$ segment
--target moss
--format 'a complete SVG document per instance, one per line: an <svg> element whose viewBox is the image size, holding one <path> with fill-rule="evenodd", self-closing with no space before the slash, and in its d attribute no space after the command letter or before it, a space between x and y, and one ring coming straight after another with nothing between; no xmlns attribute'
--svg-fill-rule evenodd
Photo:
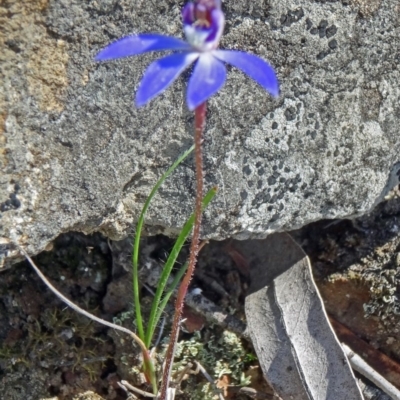
<svg viewBox="0 0 400 400"><path fill-rule="evenodd" d="M107 357L97 357L99 348L104 344L104 340L98 335L91 321L76 314L72 310L66 309L62 310L54 308L46 310L42 315L40 320L34 320L24 325L27 332L27 338L16 343L11 347L3 344L0 348L0 359L4 360L8 370L15 370L20 363L29 368L39 364L43 368L68 366L75 370L82 370L87 372L93 381L99 376L102 364Z"/></svg>

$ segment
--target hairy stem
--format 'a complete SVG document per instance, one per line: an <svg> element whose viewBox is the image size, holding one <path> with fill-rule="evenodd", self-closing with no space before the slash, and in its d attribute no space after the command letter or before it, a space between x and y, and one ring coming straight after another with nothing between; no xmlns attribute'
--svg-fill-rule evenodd
<svg viewBox="0 0 400 400"><path fill-rule="evenodd" d="M160 400L165 400L169 383L170 373L172 366L179 331L181 316L184 304L184 300L194 271L199 250L200 229L202 213L203 183L203 169L202 146L202 138L205 125L206 115L206 102L195 108L195 155L196 177L196 195L194 215L195 217L192 240L191 242L188 268L180 286L177 295L175 305L175 312L169 344L166 356L162 382L160 392Z"/></svg>

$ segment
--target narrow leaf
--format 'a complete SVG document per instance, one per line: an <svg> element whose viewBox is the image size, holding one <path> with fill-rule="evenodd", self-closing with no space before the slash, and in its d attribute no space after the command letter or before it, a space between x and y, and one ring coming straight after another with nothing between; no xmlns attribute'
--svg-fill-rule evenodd
<svg viewBox="0 0 400 400"><path fill-rule="evenodd" d="M156 293L153 302L147 330L145 338L145 342L146 346L150 347L155 328L169 299L170 298L187 268L187 262L176 275L174 280L170 287L167 290L162 301L161 298L166 286L167 282L177 258L193 227L194 223L194 214L192 214L183 227L165 264L159 281L157 287ZM202 209L204 210L215 196L218 189L214 188L210 189L204 197L202 203Z"/></svg>
<svg viewBox="0 0 400 400"><path fill-rule="evenodd" d="M144 205L138 220L134 242L134 247L132 259L133 269L133 283L134 301L135 313L139 336L144 342L144 332L143 323L140 305L139 290L138 265L139 248L140 244L141 233L144 222L145 215L152 199L161 185L172 173L178 166L194 149L194 144L189 149L185 151L161 177L153 188Z"/></svg>

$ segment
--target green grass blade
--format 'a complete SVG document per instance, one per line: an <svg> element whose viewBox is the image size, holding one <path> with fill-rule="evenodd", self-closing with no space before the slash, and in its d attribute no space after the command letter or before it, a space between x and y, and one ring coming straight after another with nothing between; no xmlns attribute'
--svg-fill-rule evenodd
<svg viewBox="0 0 400 400"><path fill-rule="evenodd" d="M185 262L179 270L175 275L175 277L169 288L166 289L165 294L161 301L156 313L155 320L155 324L153 325L157 326L158 322L159 321L164 310L171 296L174 292L185 273L188 266L188 262Z"/></svg>
<svg viewBox="0 0 400 400"><path fill-rule="evenodd" d="M178 158L156 183L146 201L141 212L137 225L134 243L133 256L132 255L133 271L133 287L135 311L138 331L138 336L144 341L144 334L143 323L140 305L139 290L138 267L139 246L140 246L141 233L144 222L145 213L147 212L151 201L157 191L162 184L178 166L194 149L194 144Z"/></svg>
<svg viewBox="0 0 400 400"><path fill-rule="evenodd" d="M194 221L194 214L192 214L183 227L167 260L163 269L160 279L158 283L154 300L153 301L148 326L144 340L145 345L149 347L160 316L164 308L160 309L159 307L162 295L173 267L180 252L182 247L186 241L193 227ZM214 187L207 192L202 202L202 209L205 209L211 201L217 192L217 188Z"/></svg>

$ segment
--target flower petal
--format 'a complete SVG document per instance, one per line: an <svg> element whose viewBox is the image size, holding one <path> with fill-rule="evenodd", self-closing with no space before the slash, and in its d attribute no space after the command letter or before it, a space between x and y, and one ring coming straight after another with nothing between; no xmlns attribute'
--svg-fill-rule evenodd
<svg viewBox="0 0 400 400"><path fill-rule="evenodd" d="M192 75L189 81L187 93L187 103L189 110L193 110L214 94L224 85L226 78L226 69L224 65L210 53L202 53L199 58L198 62L196 64Z"/></svg>
<svg viewBox="0 0 400 400"><path fill-rule="evenodd" d="M213 55L219 59L228 63L239 69L253 79L268 91L275 97L279 95L279 84L274 69L265 61L259 57L245 52L225 50L213 50Z"/></svg>
<svg viewBox="0 0 400 400"><path fill-rule="evenodd" d="M221 9L216 8L218 9L213 9L210 14L211 14L211 23L212 31L210 35L208 36L207 41L208 42L214 43L214 48L218 47L218 44L224 30L225 22L225 18L224 14Z"/></svg>
<svg viewBox="0 0 400 400"><path fill-rule="evenodd" d="M136 55L151 51L172 50L190 50L190 45L186 42L178 38L156 34L139 34L141 35L127 36L109 45L98 53L95 58L96 61L101 61Z"/></svg>
<svg viewBox="0 0 400 400"><path fill-rule="evenodd" d="M199 53L175 53L157 60L149 65L140 84L136 97L136 104L139 108L144 105L149 101L158 95L170 86L187 67L199 57Z"/></svg>

